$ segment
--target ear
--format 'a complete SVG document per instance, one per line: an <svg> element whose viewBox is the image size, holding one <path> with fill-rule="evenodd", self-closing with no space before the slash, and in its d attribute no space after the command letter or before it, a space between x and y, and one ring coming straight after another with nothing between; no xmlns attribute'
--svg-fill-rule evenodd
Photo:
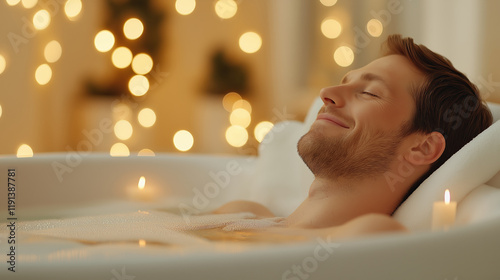
<svg viewBox="0 0 500 280"><path fill-rule="evenodd" d="M416 140L404 158L414 165L424 165L431 164L438 160L444 151L446 146L446 142L444 136L440 133L436 131L427 134L419 134L416 138Z"/></svg>

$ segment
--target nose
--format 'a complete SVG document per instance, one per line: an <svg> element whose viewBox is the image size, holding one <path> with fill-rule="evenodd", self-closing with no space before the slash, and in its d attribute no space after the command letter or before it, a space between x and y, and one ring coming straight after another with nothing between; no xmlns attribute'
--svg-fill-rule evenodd
<svg viewBox="0 0 500 280"><path fill-rule="evenodd" d="M320 97L326 106L330 106L333 105L337 107L342 107L345 105L345 101L344 97L342 93L342 86L330 86L332 87L328 87L321 89L320 93Z"/></svg>

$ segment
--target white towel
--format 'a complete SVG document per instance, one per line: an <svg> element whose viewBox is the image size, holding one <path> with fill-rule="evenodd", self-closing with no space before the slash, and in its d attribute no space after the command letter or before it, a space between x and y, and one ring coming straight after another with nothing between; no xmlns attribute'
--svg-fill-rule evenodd
<svg viewBox="0 0 500 280"><path fill-rule="evenodd" d="M443 201L443 197L445 189L449 189L451 194L451 199L458 202L458 208L461 208L461 203L467 195L477 188L485 184L499 188L500 186L494 186L498 180L500 169L500 121L497 121L461 149L455 154L421 184L417 189L397 210L394 215L397 220L411 230L426 230L431 228L432 211L433 201ZM478 199L472 199L477 202L467 205L472 208L475 204L479 204L484 200ZM500 191L500 189L491 189L490 191Z"/></svg>

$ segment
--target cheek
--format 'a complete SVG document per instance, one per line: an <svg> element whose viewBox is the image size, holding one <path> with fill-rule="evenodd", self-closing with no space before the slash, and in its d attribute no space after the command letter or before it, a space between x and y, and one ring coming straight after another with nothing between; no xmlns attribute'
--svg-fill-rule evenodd
<svg viewBox="0 0 500 280"><path fill-rule="evenodd" d="M409 119L411 113L409 108L406 106L373 106L359 112L359 116L358 123L362 129L367 129L379 131L393 131L400 128L402 123L403 123Z"/></svg>

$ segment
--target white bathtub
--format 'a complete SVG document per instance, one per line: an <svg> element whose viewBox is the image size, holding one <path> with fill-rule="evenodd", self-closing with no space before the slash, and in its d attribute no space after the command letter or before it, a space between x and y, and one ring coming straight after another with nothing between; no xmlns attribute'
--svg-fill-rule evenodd
<svg viewBox="0 0 500 280"><path fill-rule="evenodd" d="M149 244L143 247L136 243L87 244L61 239L39 238L23 235L23 231L15 231L15 272L8 271L11 249L9 223L52 218L66 218L162 207L177 207L180 202L195 206L193 200L209 183L221 187L205 206L199 201L199 210L208 210L228 200L241 197L256 178L254 158L246 157L184 156L165 154L154 157L139 157L113 158L106 155L95 154L72 158L67 154L46 154L28 158L0 157L0 200L2 228L0 232L0 279L151 279L155 278L170 279L441 279L500 279L500 267L496 264L500 258L500 217L453 228L447 232L422 231L405 234L377 236L333 244L321 239L305 243L255 245L219 242L216 246L197 248L190 245L186 248ZM164 199L156 202L133 202L127 196L126 188L137 183L139 176L145 176L148 184L156 186ZM15 220L8 220L7 203L8 169L15 169ZM221 172L232 173L224 184L214 179Z"/></svg>

